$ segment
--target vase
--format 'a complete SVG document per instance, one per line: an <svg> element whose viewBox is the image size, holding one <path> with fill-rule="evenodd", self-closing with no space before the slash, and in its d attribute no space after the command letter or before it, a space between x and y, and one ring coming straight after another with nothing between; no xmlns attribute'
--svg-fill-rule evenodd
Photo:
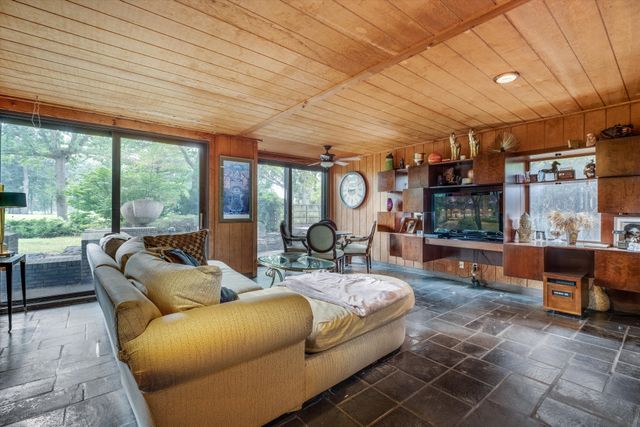
<svg viewBox="0 0 640 427"><path fill-rule="evenodd" d="M393 200L390 198L388 198L386 202L386 207L388 212L391 212L393 208Z"/></svg>
<svg viewBox="0 0 640 427"><path fill-rule="evenodd" d="M568 244L571 245L576 245L578 236L578 232L567 232L566 235L566 239Z"/></svg>

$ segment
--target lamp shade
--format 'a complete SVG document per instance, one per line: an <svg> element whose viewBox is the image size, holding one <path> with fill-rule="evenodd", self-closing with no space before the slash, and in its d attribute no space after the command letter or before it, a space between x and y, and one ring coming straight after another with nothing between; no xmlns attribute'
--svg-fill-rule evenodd
<svg viewBox="0 0 640 427"><path fill-rule="evenodd" d="M21 192L0 192L0 208L18 208L27 206L26 201L26 194Z"/></svg>

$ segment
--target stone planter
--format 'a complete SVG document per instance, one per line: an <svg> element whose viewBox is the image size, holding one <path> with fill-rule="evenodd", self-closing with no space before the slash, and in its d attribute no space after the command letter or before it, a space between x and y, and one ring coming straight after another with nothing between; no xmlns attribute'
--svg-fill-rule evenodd
<svg viewBox="0 0 640 427"><path fill-rule="evenodd" d="M151 199L136 199L138 200L129 201L123 204L120 210L122 215L128 224L138 227L147 225L159 218L163 210L164 206L161 202Z"/></svg>

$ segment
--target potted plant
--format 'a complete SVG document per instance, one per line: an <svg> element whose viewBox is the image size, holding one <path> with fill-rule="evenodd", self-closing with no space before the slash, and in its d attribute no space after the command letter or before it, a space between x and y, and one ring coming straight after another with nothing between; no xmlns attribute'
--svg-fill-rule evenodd
<svg viewBox="0 0 640 427"><path fill-rule="evenodd" d="M578 213L568 212L562 212L555 210L549 213L548 218L553 228L561 232L565 232L567 243L570 245L575 245L580 231L591 229L593 226L594 221L592 216L583 212Z"/></svg>

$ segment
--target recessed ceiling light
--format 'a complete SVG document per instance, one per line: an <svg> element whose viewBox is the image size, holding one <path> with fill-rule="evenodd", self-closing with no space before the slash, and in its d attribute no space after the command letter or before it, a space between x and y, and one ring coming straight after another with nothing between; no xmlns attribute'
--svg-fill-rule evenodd
<svg viewBox="0 0 640 427"><path fill-rule="evenodd" d="M516 71L512 71L510 72L503 73L494 77L494 81L499 84L506 84L510 83L514 81L518 78L520 74Z"/></svg>

